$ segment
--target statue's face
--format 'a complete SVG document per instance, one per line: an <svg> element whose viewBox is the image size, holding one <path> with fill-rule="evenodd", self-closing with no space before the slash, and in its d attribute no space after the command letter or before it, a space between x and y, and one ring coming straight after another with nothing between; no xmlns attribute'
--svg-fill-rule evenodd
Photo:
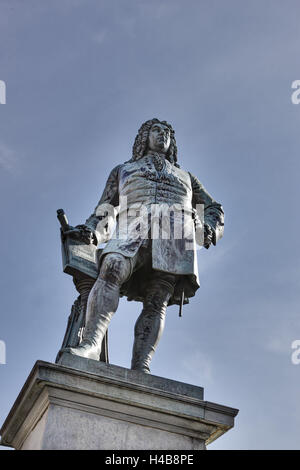
<svg viewBox="0 0 300 470"><path fill-rule="evenodd" d="M156 123L152 125L152 126L149 133L149 138L148 145L149 149L154 151L163 153L167 153L168 149L169 149L171 140L170 129L166 126L160 123Z"/></svg>

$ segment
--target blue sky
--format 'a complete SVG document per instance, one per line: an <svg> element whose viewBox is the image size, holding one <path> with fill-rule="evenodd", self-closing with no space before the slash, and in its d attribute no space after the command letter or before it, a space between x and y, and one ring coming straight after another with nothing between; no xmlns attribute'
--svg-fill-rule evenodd
<svg viewBox="0 0 300 470"><path fill-rule="evenodd" d="M63 207L73 225L84 222L97 204L110 169L130 158L133 141L140 123L153 117L170 121L176 132L179 162L183 168L195 174L225 210L225 235L216 247L199 251L198 259L201 287L179 319L177 307L169 307L164 335L152 363L152 373L205 387L205 399L240 409L235 428L211 445L209 449L299 449L300 409L299 405L300 367L291 363L291 342L300 338L299 285L299 188L300 106L291 103L292 81L300 79L299 56L299 1L257 0L246 2L235 0L70 0L34 1L0 0L0 79L7 83L7 103L0 106L0 198L2 223L0 251L1 261L1 312L0 339L6 342L7 363L0 366L0 420L2 424L36 360L54 361L62 340L71 306L76 296L71 277L62 272L57 208ZM129 368L133 338L133 327L142 305L122 300L109 330L110 362Z"/></svg>

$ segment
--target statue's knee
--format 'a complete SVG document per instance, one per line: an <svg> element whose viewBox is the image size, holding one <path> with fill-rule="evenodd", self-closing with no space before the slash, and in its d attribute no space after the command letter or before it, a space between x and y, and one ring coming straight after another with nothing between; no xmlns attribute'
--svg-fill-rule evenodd
<svg viewBox="0 0 300 470"><path fill-rule="evenodd" d="M164 296L163 298L158 296L152 296L149 298L145 299L144 304L143 312L146 316L153 317L162 317L165 315L167 306L168 305L168 301Z"/></svg>
<svg viewBox="0 0 300 470"><path fill-rule="evenodd" d="M149 315L154 316L159 315L157 316L162 316L165 314L168 303L168 301L170 297L170 295L166 293L167 294L161 295L163 294L158 291L154 292L152 291L150 295L147 295L144 301L144 311Z"/></svg>
<svg viewBox="0 0 300 470"><path fill-rule="evenodd" d="M104 258L100 270L100 278L106 281L111 282L115 284L119 284L124 282L127 279L130 272L130 264L128 260L122 255L117 253L113 253L111 254L107 254Z"/></svg>
<svg viewBox="0 0 300 470"><path fill-rule="evenodd" d="M156 279L155 281L149 283L148 291L145 297L144 303L144 307L145 311L149 312L153 315L159 315L161 316L165 314L168 303L174 291L174 284L160 279Z"/></svg>

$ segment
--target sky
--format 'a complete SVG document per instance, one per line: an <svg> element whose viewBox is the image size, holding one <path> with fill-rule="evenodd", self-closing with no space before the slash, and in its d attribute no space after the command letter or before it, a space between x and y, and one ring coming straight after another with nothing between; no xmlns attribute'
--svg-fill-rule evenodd
<svg viewBox="0 0 300 470"><path fill-rule="evenodd" d="M6 83L6 104L0 104L1 309L0 338L6 344L6 364L0 364L0 424L4 421L36 360L53 362L61 345L72 303L77 296L71 277L62 272L60 239L56 210L63 207L72 226L83 223L97 204L111 169L130 158L133 142L141 123L154 117L169 121L175 129L180 166L197 176L211 195L223 205L225 213L225 234L216 247L197 252L201 287L179 319L177 305L168 309L165 330L152 363L152 374L204 387L205 400L240 409L234 428L210 445L207 449L300 449L300 364L293 364L291 343L300 338L299 218L298 213L299 190L300 106L292 103L292 81L300 79L299 42L299 1L255 0L246 3L236 0L38 0L0 0L0 79ZM130 368L134 324L142 305L122 299L109 328L110 363Z"/></svg>

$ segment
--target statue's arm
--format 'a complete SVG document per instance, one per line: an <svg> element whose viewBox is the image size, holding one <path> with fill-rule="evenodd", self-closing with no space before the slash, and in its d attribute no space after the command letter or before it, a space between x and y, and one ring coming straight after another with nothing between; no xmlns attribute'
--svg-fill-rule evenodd
<svg viewBox="0 0 300 470"><path fill-rule="evenodd" d="M105 233L101 233L97 231L97 227L100 221L105 216L101 215L107 206L113 207L117 207L119 203L118 183L119 179L119 169L121 165L117 165L111 172L108 178L102 195L94 211L86 221L84 225L92 231L97 243L107 241L107 234L105 229ZM103 210L99 210L101 205L102 209Z"/></svg>
<svg viewBox="0 0 300 470"><path fill-rule="evenodd" d="M204 237L208 239L204 241L204 246L208 248L210 244L209 241L215 245L220 238L222 238L224 229L224 212L222 206L212 198L197 178L190 173L193 194L192 199L192 204L195 209L197 204L204 204L204 223L205 233Z"/></svg>

